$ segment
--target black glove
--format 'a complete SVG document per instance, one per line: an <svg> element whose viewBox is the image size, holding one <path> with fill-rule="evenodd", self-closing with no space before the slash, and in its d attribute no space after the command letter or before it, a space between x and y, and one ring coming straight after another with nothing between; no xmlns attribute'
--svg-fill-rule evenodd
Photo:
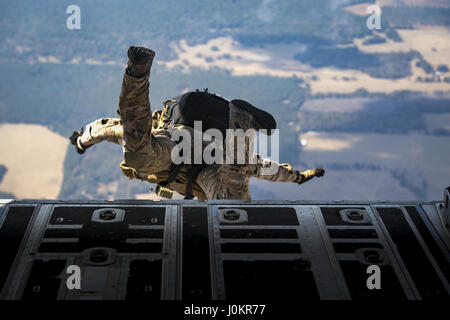
<svg viewBox="0 0 450 320"><path fill-rule="evenodd" d="M89 146L85 146L80 142L78 142L78 138L81 137L84 131L82 127L79 132L78 130L73 132L69 139L70 139L72 145L74 145L77 152L77 153L82 154L84 153Z"/></svg>
<svg viewBox="0 0 450 320"><path fill-rule="evenodd" d="M317 168L315 169L308 170L301 172L297 171L297 179L295 182L299 184L305 183L315 177L321 177L324 175L325 171L323 168Z"/></svg>

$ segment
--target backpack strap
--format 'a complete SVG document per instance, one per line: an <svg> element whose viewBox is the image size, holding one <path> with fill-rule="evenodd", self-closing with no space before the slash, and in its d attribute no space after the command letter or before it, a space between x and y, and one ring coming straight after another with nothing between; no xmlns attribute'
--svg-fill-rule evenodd
<svg viewBox="0 0 450 320"><path fill-rule="evenodd" d="M189 200L194 198L193 191L193 185L194 181L202 170L206 167L206 164L201 164L199 165L195 165L189 170L188 175L188 180L186 184L185 199ZM168 185L175 180L181 169L183 165L174 165L171 167L171 171L168 177L165 181L158 183L157 190L162 189L169 190Z"/></svg>
<svg viewBox="0 0 450 320"><path fill-rule="evenodd" d="M171 199L173 195L173 190L167 187L167 185L174 181L180 170L182 166L183 165L172 165L170 173L166 180L159 183L158 183L155 191L157 195L166 198Z"/></svg>
<svg viewBox="0 0 450 320"><path fill-rule="evenodd" d="M168 99L163 101L163 108L160 112L156 113L155 111L155 119L152 120L156 121L155 123L155 129L160 129L166 127L169 121L168 115L169 109L171 106L171 104L178 104L178 101L174 99Z"/></svg>

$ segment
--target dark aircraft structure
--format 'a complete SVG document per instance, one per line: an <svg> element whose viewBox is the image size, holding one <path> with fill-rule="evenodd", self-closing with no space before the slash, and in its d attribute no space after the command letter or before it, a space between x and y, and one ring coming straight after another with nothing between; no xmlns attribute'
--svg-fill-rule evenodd
<svg viewBox="0 0 450 320"><path fill-rule="evenodd" d="M422 300L442 298L448 299L450 292L449 187L445 192L444 201L424 202L383 202L345 201L336 202L288 201L208 201L203 203L185 200L156 202L140 200L92 201L2 201L0 209L0 290L2 300L76 300L80 299L135 300L195 300L199 301L249 299L253 301L267 301L285 299L403 299ZM69 286L73 266L79 270L79 289ZM378 285L373 286L373 275L378 271Z"/></svg>

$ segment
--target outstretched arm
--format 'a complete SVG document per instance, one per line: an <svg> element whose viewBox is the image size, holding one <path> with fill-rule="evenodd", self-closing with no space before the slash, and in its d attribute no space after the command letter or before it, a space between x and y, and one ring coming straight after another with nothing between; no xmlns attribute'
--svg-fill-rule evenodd
<svg viewBox="0 0 450 320"><path fill-rule="evenodd" d="M114 118L102 118L88 124L84 131L75 131L70 138L71 141L75 146L78 153L84 153L85 150L91 146L106 140L110 142L122 145L123 143L123 127L120 119Z"/></svg>

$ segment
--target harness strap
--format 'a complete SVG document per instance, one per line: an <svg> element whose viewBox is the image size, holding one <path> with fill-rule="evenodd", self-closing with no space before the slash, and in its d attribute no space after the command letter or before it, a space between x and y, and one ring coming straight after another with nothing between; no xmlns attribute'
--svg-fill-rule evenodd
<svg viewBox="0 0 450 320"><path fill-rule="evenodd" d="M183 165L172 165L170 174L169 174L168 178L164 181L158 184L161 185L162 187L166 187L169 184L174 181L180 170L182 166Z"/></svg>
<svg viewBox="0 0 450 320"><path fill-rule="evenodd" d="M201 170L205 168L207 166L204 164L200 164L202 165L195 165L189 172L187 184L186 186L185 199L189 200L194 198L194 196L192 192L193 190L193 183L201 171Z"/></svg>
<svg viewBox="0 0 450 320"><path fill-rule="evenodd" d="M164 128L167 124L168 120L169 102L176 104L178 103L176 100L172 99L168 99L163 101L163 108L159 116L157 123L158 123L157 126L158 129Z"/></svg>

